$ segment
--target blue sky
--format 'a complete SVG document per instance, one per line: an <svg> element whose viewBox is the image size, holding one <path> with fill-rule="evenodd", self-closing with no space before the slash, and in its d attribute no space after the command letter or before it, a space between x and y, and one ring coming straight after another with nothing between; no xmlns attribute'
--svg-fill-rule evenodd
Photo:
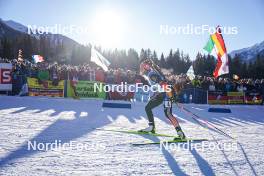
<svg viewBox="0 0 264 176"><path fill-rule="evenodd" d="M121 49L134 48L140 51L141 48L146 48L155 49L160 55L163 51L166 55L171 48L175 49L179 48L190 55L193 60L197 52L203 52L202 48L206 44L209 34L205 33L200 35L188 34L160 34L160 25L167 25L171 27L184 26L191 24L198 26L204 25L215 26L219 25L230 27L237 27L238 34L234 35L223 35L226 43L227 50L230 51L247 47L264 40L264 1L258 0L224 0L220 1L206 0L155 0L115 0L111 1L93 0L76 0L72 1L60 0L44 0L40 1L26 0L0 0L0 17L5 20L13 20L25 25L50 26L57 24L64 26L71 26L69 25L82 26L89 28L87 32L79 34L75 32L66 35L81 43L103 44L102 45L109 48L116 47ZM104 27L103 23L110 24L101 31L98 26ZM111 21L115 21L115 28L111 27Z"/></svg>

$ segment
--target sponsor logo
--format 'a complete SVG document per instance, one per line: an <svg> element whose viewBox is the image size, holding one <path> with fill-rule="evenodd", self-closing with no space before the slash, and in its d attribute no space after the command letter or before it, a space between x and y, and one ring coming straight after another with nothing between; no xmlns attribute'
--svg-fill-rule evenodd
<svg viewBox="0 0 264 176"><path fill-rule="evenodd" d="M12 69L8 69L0 68L0 84L11 84L12 83L11 70Z"/></svg>

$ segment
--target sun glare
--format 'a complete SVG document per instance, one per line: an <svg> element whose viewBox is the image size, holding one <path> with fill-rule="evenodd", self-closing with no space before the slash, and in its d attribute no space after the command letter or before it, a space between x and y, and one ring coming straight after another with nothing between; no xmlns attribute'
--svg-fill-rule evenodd
<svg viewBox="0 0 264 176"><path fill-rule="evenodd" d="M114 48L120 46L120 43L122 39L123 33L124 24L121 15L117 13L114 11L100 11L95 15L94 20L92 24L93 32L93 36L94 34L96 44L98 44L104 47L109 48Z"/></svg>

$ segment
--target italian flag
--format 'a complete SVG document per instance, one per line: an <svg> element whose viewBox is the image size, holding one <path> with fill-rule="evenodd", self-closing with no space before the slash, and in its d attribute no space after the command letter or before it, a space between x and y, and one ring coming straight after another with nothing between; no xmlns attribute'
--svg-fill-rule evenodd
<svg viewBox="0 0 264 176"><path fill-rule="evenodd" d="M229 72L228 59L228 58L226 49L223 37L222 36L220 28L218 26L215 33L211 35L204 49L217 58L217 64L213 74L215 78L216 78L221 75L230 73Z"/></svg>
<svg viewBox="0 0 264 176"><path fill-rule="evenodd" d="M44 58L40 55L33 55L32 57L35 63L44 62Z"/></svg>

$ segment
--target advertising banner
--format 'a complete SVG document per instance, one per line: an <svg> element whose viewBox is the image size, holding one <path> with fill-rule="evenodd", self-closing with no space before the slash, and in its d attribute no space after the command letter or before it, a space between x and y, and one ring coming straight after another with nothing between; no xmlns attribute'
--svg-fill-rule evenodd
<svg viewBox="0 0 264 176"><path fill-rule="evenodd" d="M227 92L228 100L228 104L243 104L244 102L244 93L242 92Z"/></svg>
<svg viewBox="0 0 264 176"><path fill-rule="evenodd" d="M208 104L226 104L228 103L228 99L227 92L219 91L209 91L208 94Z"/></svg>
<svg viewBox="0 0 264 176"><path fill-rule="evenodd" d="M11 74L12 70L12 64L10 63L0 63L0 91L11 91L12 89L12 78Z"/></svg>
<svg viewBox="0 0 264 176"><path fill-rule="evenodd" d="M101 90L97 89L94 89L94 85L96 84L98 85L102 84L102 88L104 84L99 82L93 81L67 81L67 97L80 98L96 98L105 99L106 97L106 93L103 88Z"/></svg>
<svg viewBox="0 0 264 176"><path fill-rule="evenodd" d="M27 80L28 86L28 90L29 96L42 96L59 97L63 97L64 95L64 80L59 81L58 85L56 86L52 85L52 81L43 81L41 85L38 80L39 79L33 78L29 78L28 76Z"/></svg>

